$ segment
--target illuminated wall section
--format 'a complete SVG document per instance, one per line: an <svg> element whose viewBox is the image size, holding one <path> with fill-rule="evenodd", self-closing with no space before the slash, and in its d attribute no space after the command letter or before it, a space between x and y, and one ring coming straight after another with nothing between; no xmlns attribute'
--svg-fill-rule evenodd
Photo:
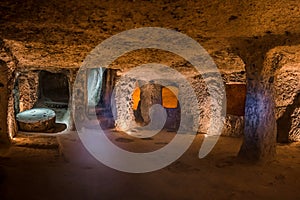
<svg viewBox="0 0 300 200"><path fill-rule="evenodd" d="M138 105L140 100L140 94L141 92L139 87L135 89L132 95L133 105L133 110L137 110L138 109Z"/></svg>
<svg viewBox="0 0 300 200"><path fill-rule="evenodd" d="M178 94L178 88L173 86L169 86L167 87L163 87L162 90L162 103L163 107L168 108L177 108L178 106L178 98L177 100Z"/></svg>

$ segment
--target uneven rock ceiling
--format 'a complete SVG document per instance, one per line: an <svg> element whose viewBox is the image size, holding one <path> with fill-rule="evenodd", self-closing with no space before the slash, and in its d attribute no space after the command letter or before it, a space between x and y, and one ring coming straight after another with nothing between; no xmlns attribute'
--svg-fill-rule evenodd
<svg viewBox="0 0 300 200"><path fill-rule="evenodd" d="M5 0L0 3L0 36L10 47L18 60L21 67L53 67L74 68L79 67L87 54L96 46L109 37L123 31L140 27L162 27L177 30L188 35L200 43L210 53L218 50L237 51L241 48L249 48L244 45L244 41L250 41L261 38L267 39L270 46L278 46L288 44L299 44L300 32L300 2L296 0L254 0L250 1L242 0L235 0L227 1L219 0L183 1L179 0L175 1L141 1L133 0L129 1L114 0L99 1L85 0L65 1L61 0L47 1L31 0L27 1L19 0L13 1ZM249 49L250 53L254 51Z"/></svg>

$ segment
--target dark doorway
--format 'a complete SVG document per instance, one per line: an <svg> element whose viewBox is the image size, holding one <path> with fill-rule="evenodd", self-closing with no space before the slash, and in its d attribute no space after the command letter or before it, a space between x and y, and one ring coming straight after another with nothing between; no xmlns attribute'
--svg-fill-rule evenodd
<svg viewBox="0 0 300 200"><path fill-rule="evenodd" d="M53 73L45 71L41 71L39 75L39 100L42 100L47 106L54 107L66 107L68 106L69 98L69 87L68 80L66 75L62 73Z"/></svg>
<svg viewBox="0 0 300 200"><path fill-rule="evenodd" d="M114 128L114 121L112 111L112 107L111 103L112 99L112 94L116 83L117 77L117 70L107 68L98 68L92 68L87 70L87 103L86 107L88 116L92 116L95 112L102 128Z"/></svg>

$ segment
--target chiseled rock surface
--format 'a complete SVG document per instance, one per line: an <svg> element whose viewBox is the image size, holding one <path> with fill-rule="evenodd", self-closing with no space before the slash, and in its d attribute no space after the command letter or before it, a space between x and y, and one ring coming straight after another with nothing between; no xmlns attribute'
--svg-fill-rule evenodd
<svg viewBox="0 0 300 200"><path fill-rule="evenodd" d="M8 101L7 82L7 69L8 69L6 64L4 61L0 60L0 147L2 143L7 143L9 142L7 132L8 128L7 127L7 113Z"/></svg>
<svg viewBox="0 0 300 200"><path fill-rule="evenodd" d="M226 118L226 120L223 128L222 135L222 136L239 137L243 136L244 132L244 117L242 116L231 115L227 115Z"/></svg>
<svg viewBox="0 0 300 200"><path fill-rule="evenodd" d="M32 109L38 98L39 77L37 72L30 71L30 72L22 74L18 77L18 88L15 92L19 99L18 104L19 102L18 108L19 106L19 112L22 112L26 110Z"/></svg>
<svg viewBox="0 0 300 200"><path fill-rule="evenodd" d="M8 97L7 95L8 100L7 117L8 131L7 131L10 136L15 136L17 132L17 123L15 118L15 114L14 105L15 104L14 99L14 94L13 89L15 85L16 77L16 73L17 63L16 59L13 55L8 45L0 38L0 59L4 61L6 64L7 68L6 72L7 80L7 85Z"/></svg>
<svg viewBox="0 0 300 200"><path fill-rule="evenodd" d="M164 27L182 32L193 38L206 48L215 60L218 66L222 69L222 63L229 67L221 73L226 83L233 82L245 82L244 70L233 71L226 71L237 66L244 66L238 56L232 55L223 46L229 47L224 38L247 38L262 36L296 34L300 32L299 6L297 1L284 0L276 1L211 1L207 0L190 2L178 1L168 4L162 1L117 1L113 3L106 1L97 2L89 0L83 2L78 0L65 2L61 1L42 2L33 0L34 1L3 1L0 8L3 13L3 17L0 21L0 33L16 59L18 68L42 69L65 68L78 68L87 54L97 45L110 36L129 29L143 27ZM196 91L199 96L201 106L209 107L209 103L205 99L205 91ZM9 93L9 109L10 121L13 125L13 98ZM178 65L182 72L191 75L191 71L175 62L174 66ZM286 96L287 101L279 100L285 106L292 97ZM202 117L208 116L209 112L204 110ZM12 80L9 84L10 92L14 84ZM282 113L277 105L277 117ZM121 69L129 68L122 64ZM9 75L9 79L13 79L14 76ZM132 61L128 57L125 61ZM208 121L203 120L203 125ZM161 53L160 58L165 57ZM14 71L10 69L9 74ZM197 88L204 89L203 86Z"/></svg>
<svg viewBox="0 0 300 200"><path fill-rule="evenodd" d="M274 67L276 67L276 70L274 82L276 111L277 125L279 141L285 142L292 141L300 141L300 125L299 127L300 121L299 113L300 105L300 97L299 99L300 91L300 46L283 47L280 47L273 49ZM284 133L284 139L282 137Z"/></svg>
<svg viewBox="0 0 300 200"><path fill-rule="evenodd" d="M291 129L289 133L289 140L292 141L300 141L300 107L297 107L294 111L292 115L291 116L291 125L292 123Z"/></svg>
<svg viewBox="0 0 300 200"><path fill-rule="evenodd" d="M64 68L76 68L80 67L81 63L89 51L93 50L90 46L86 45L74 45L54 44L56 45L50 44L46 44L38 42L27 42L15 40L11 40L5 39L4 41L6 45L10 48L13 54L18 61L18 67L23 68L47 69Z"/></svg>

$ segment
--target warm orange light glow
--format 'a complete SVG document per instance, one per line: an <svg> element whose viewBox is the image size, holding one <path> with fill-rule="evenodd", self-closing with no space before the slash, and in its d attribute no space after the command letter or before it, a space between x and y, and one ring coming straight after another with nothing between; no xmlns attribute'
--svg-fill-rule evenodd
<svg viewBox="0 0 300 200"><path fill-rule="evenodd" d="M173 86L170 86L162 88L162 103L163 107L168 108L177 108L178 104L178 98L177 100L178 94L178 88Z"/></svg>
<svg viewBox="0 0 300 200"><path fill-rule="evenodd" d="M138 88L140 87L136 88L132 95L133 103L133 110L137 110L140 99L140 88Z"/></svg>

